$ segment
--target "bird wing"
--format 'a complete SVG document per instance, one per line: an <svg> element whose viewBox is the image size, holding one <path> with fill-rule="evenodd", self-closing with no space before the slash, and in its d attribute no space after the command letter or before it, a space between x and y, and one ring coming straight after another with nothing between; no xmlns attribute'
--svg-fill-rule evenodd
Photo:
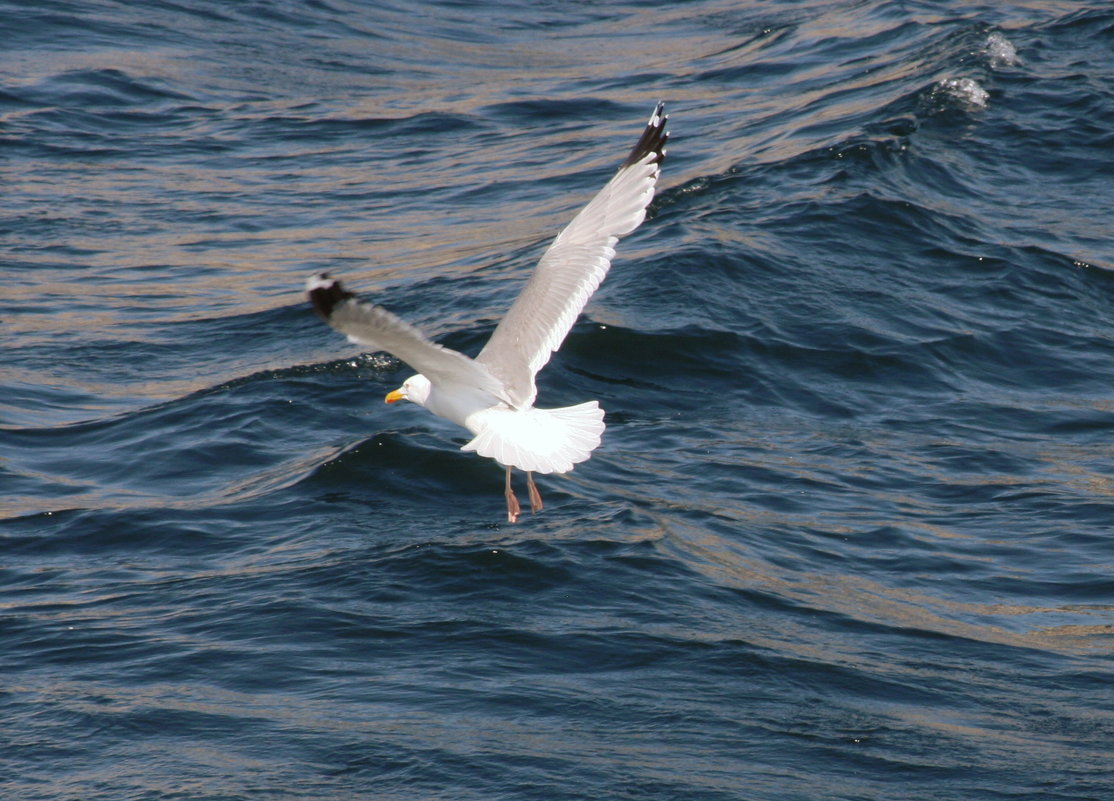
<svg viewBox="0 0 1114 801"><path fill-rule="evenodd" d="M322 272L308 279L306 289L313 308L331 327L346 335L350 341L377 351L386 351L427 377L433 383L452 383L484 389L501 400L507 400L502 384L481 364L461 353L433 342L418 329L382 307L361 301L352 293L345 290L339 281Z"/></svg>
<svg viewBox="0 0 1114 801"><path fill-rule="evenodd" d="M618 239L634 230L644 219L647 206L653 198L668 135L664 125L669 118L662 114L664 103L658 103L641 137L613 178L574 218L545 251L532 276L476 359L504 384L512 404L520 408L532 404L536 394L534 377L561 345L582 309L608 272Z"/></svg>

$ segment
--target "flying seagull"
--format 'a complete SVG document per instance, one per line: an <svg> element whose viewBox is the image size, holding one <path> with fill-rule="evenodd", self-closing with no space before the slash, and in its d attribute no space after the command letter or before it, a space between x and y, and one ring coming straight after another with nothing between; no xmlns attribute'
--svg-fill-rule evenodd
<svg viewBox="0 0 1114 801"><path fill-rule="evenodd" d="M506 468L505 491L508 521L515 523L521 510L511 483L511 468L525 470L532 513L544 507L532 473L564 473L588 459L601 440L604 413L595 400L554 410L535 408L535 375L558 349L589 299L607 274L617 241L639 226L653 197L668 136L663 103L658 103L641 137L615 175L554 240L542 256L527 284L475 359L430 341L423 333L384 308L361 301L326 272L309 278L306 287L310 302L319 316L354 343L389 353L419 372L385 397L387 404L406 399L468 429L474 438L461 448L493 459Z"/></svg>

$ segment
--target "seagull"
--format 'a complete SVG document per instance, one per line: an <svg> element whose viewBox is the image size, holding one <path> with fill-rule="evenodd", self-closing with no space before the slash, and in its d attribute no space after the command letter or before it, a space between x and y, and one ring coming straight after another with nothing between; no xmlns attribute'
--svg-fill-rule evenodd
<svg viewBox="0 0 1114 801"><path fill-rule="evenodd" d="M532 473L565 473L588 458L601 441L604 412L595 400L564 408L536 409L535 376L562 344L578 316L609 270L618 240L639 227L655 192L668 136L664 103L658 102L639 140L612 178L554 239L534 269L534 273L475 359L431 341L422 331L380 306L361 301L326 272L311 276L305 287L314 312L353 343L391 354L418 372L384 398L389 405L405 399L466 428L474 437L461 448L493 459L505 468L505 493L508 521L515 524L522 510L512 486L512 467L526 471L531 512L538 513L544 507Z"/></svg>

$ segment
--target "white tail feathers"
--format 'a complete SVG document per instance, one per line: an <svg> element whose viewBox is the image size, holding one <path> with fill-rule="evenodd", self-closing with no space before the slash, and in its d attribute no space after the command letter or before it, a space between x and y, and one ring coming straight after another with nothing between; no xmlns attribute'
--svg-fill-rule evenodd
<svg viewBox="0 0 1114 801"><path fill-rule="evenodd" d="M523 410L495 407L480 412L468 423L477 436L461 448L495 460L503 465L541 473L563 473L572 470L574 465L588 459L591 453L600 443L605 426L603 419L604 413L595 400L574 406L555 409L528 408Z"/></svg>

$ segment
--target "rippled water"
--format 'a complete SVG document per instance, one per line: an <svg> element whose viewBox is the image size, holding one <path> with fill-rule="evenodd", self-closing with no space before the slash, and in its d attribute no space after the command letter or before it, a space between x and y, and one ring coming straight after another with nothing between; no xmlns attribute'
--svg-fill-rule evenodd
<svg viewBox="0 0 1114 801"><path fill-rule="evenodd" d="M653 2L641 4L393 2L0 2L0 343L0 794L6 799L1114 799L1113 704L1114 249L1109 237L1114 145L1114 8L1099 2ZM300 293L306 275L325 268L455 348L478 351L547 242L619 164L658 98L668 101L673 138L650 219L621 245L612 273L540 380L544 406L599 399L610 426L600 451L571 475L540 480L547 510L505 525L499 466L458 450L467 435L419 409L381 404L410 371L384 355L361 354L313 317Z"/></svg>

